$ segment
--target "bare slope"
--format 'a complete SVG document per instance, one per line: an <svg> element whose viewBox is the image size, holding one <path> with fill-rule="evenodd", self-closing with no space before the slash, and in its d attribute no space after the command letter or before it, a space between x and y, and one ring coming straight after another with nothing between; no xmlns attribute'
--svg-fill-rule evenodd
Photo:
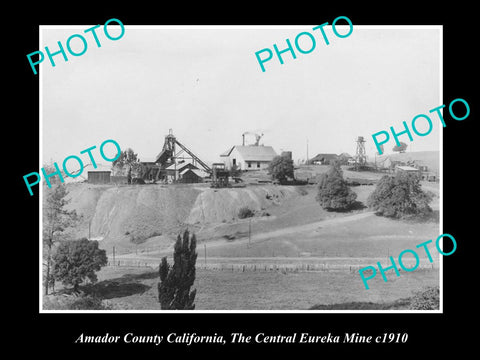
<svg viewBox="0 0 480 360"><path fill-rule="evenodd" d="M283 202L287 198L294 194L295 190L291 187L285 187L269 185L263 186L252 186L245 188L219 189L207 189L198 196L192 209L186 221L189 224L207 224L225 222L232 220L237 219L240 208L247 207L252 210L258 212L265 210L273 205L277 205Z"/></svg>
<svg viewBox="0 0 480 360"><path fill-rule="evenodd" d="M83 217L77 228L77 237L88 236L89 232L91 238L100 240L104 243L128 243L133 244L143 242L150 237L177 231L181 228L200 191L194 187L170 187L158 185L140 186L96 186L85 183L81 184L73 184L68 187L70 199L69 209L74 209Z"/></svg>
<svg viewBox="0 0 480 360"><path fill-rule="evenodd" d="M104 186L82 183L68 185L70 202L69 209L75 209L83 218L77 226L76 237L90 236L90 238L99 240L104 248L109 248L113 245L119 245L116 250L131 248L153 237L157 239L156 243L169 243L183 229L194 224L200 226L228 222L238 217L239 208L246 206L255 211L260 212L277 205L296 192L292 189L270 185L264 186L252 186L248 188L218 189L211 189L205 186L185 185L166 186L160 185L114 186Z"/></svg>

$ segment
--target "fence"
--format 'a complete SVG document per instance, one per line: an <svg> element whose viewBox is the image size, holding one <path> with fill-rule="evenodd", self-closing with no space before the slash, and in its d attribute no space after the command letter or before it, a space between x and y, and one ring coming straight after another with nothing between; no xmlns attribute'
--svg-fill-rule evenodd
<svg viewBox="0 0 480 360"><path fill-rule="evenodd" d="M147 261L147 262L143 261L127 260L116 260L115 262L111 261L107 261L107 266L112 267L137 267L154 268L158 266L160 262L155 262L155 263Z"/></svg>
<svg viewBox="0 0 480 360"><path fill-rule="evenodd" d="M300 272L318 272L339 271L358 272L359 269L363 268L368 265L348 264L330 264L326 263L316 264L276 264L268 263L270 264L262 263L254 264L248 263L250 264L197 264L197 269L222 271L241 272L277 272L286 273L291 272L295 273ZM433 269L438 268L438 265L432 264L427 264L418 266L418 269ZM399 268L399 272L403 270Z"/></svg>
<svg viewBox="0 0 480 360"><path fill-rule="evenodd" d="M367 264L344 264L323 262L323 263L262 263L206 263L197 261L196 268L200 270L227 271L234 272L277 272L286 273L291 272L295 273L300 272L314 272L337 271L341 271L358 272L358 270L369 265L375 265L375 263ZM159 266L160 261L153 261L149 260L145 261L137 260L118 260L114 263L109 261L107 266L118 267L139 267L155 269ZM418 269L438 269L438 263L426 263L418 265ZM403 271L400 267L398 271Z"/></svg>

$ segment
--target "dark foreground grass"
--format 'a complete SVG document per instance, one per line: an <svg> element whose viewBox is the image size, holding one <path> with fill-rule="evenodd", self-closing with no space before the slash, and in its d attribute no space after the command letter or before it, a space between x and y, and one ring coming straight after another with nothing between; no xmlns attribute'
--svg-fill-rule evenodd
<svg viewBox="0 0 480 360"><path fill-rule="evenodd" d="M384 303L362 302L350 302L337 304L321 305L316 305L310 308L310 310L402 310L407 309L411 306L411 301L410 297L405 299L401 299L390 302Z"/></svg>
<svg viewBox="0 0 480 360"><path fill-rule="evenodd" d="M217 271L197 269L197 277L193 287L197 289L197 295L195 300L196 310L368 310L389 310L408 309L412 298L418 292L432 286L438 286L439 282L438 270L418 270L408 273L401 273L401 277L396 277L394 273L388 276L388 282L384 282L380 275L369 282L370 289L366 290L358 273L345 271L284 273L272 271L268 272ZM160 310L157 287L158 281L158 271L132 268L103 269L99 274L99 280L97 284L79 287L86 295L93 296L107 302L112 309L139 310ZM54 302L50 301L50 310L55 308Z"/></svg>

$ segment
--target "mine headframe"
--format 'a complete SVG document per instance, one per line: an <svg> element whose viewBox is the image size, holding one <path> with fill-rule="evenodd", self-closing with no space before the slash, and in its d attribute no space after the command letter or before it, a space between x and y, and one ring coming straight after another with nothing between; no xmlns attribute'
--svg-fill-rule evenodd
<svg viewBox="0 0 480 360"><path fill-rule="evenodd" d="M157 156L155 162L165 168L175 163L183 162L186 160L191 160L194 166L200 165L207 173L211 173L212 169L189 149L181 143L178 140L173 134L170 128L169 134L165 136L165 141L161 152Z"/></svg>

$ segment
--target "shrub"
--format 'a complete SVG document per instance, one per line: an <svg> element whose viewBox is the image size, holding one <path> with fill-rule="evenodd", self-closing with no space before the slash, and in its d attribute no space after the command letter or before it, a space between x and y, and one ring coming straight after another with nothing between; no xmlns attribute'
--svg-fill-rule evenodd
<svg viewBox="0 0 480 360"><path fill-rule="evenodd" d="M437 286L435 287L429 287L422 291L418 292L411 298L410 309L419 310L438 310L440 301L439 298L439 287Z"/></svg>
<svg viewBox="0 0 480 360"><path fill-rule="evenodd" d="M247 207L243 207L239 209L238 216L241 219L252 217L254 216L254 212L249 208Z"/></svg>
<svg viewBox="0 0 480 360"><path fill-rule="evenodd" d="M348 186L343 177L342 171L338 163L333 163L329 168L327 172L321 175L318 187L318 191L316 199L325 210L332 211L340 211L349 209L355 202L357 195Z"/></svg>
<svg viewBox="0 0 480 360"><path fill-rule="evenodd" d="M367 205L373 209L379 215L387 217L408 219L417 216L425 216L432 212L432 210L429 205L432 199L431 193L425 193L421 188L420 179L419 175L402 172L398 172L394 177L386 175L381 178L375 189L370 195L367 201Z"/></svg>

